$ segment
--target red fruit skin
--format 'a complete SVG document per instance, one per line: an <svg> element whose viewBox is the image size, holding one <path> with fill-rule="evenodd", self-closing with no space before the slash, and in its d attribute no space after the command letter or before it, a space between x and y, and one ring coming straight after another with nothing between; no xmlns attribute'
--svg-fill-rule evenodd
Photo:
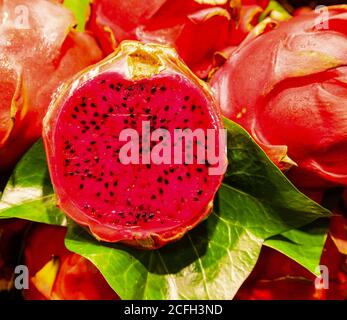
<svg viewBox="0 0 347 320"><path fill-rule="evenodd" d="M180 56L186 63L199 77L203 78L207 76L212 67L213 58L215 53L221 51L230 46L240 43L246 35L245 23L238 23L241 6L241 2L235 2L227 0L220 4L201 4L197 1L191 0L151 0L145 1L133 0L129 1L115 0L95 0L92 5L92 12L89 27L107 54L112 52L122 40L136 40L164 44L175 47ZM267 6L268 1L252 1L247 1L247 5L257 6L260 11Z"/></svg>
<svg viewBox="0 0 347 320"><path fill-rule="evenodd" d="M286 158L286 153L296 164L287 174L298 187L319 189L339 185L347 185L347 90L345 85L347 56L347 8L343 6L330 7L325 30L319 30L319 15L314 12L299 16L283 23L277 28L241 45L212 79L212 85L225 116L237 122L247 129L273 161L281 168L286 169L293 163Z"/></svg>
<svg viewBox="0 0 347 320"><path fill-rule="evenodd" d="M42 119L46 112L54 91L67 79L87 66L96 62L102 58L102 54L94 39L86 33L69 32L73 26L74 22L73 15L59 4L42 0L33 1L29 0L5 0L0 3L0 18L7 16L0 28L0 37L3 43L0 47L0 172L10 169L36 139L40 138L42 126ZM28 27L19 28L15 27L18 11L28 15Z"/></svg>
<svg viewBox="0 0 347 320"><path fill-rule="evenodd" d="M305 7L300 7L295 9L292 14L293 16L297 16L308 13L312 11L312 8L304 6Z"/></svg>
<svg viewBox="0 0 347 320"><path fill-rule="evenodd" d="M29 270L30 278L30 285L28 290L24 290L23 294L26 300L115 300L120 299L110 287L100 273L93 264L84 258L67 250L64 244L66 229L61 227L46 225L36 225L30 232L26 241L26 246L24 252L24 261ZM38 289L32 281L32 277L48 263L53 257L59 260L59 267L50 296L43 295Z"/></svg>

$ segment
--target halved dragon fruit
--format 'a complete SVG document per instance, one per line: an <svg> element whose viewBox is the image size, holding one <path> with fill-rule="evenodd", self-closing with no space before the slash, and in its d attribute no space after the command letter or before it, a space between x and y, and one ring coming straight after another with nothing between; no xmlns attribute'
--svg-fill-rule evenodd
<svg viewBox="0 0 347 320"><path fill-rule="evenodd" d="M139 247L153 249L180 238L208 215L211 211L214 196L222 180L227 161L224 150L219 109L205 84L193 75L177 56L176 52L165 46L128 41L122 43L117 51L102 62L87 70L62 88L45 119L43 134L52 181L62 210L78 223L89 227L94 236L104 241L115 242L121 241ZM191 140L183 134L197 133Z"/></svg>

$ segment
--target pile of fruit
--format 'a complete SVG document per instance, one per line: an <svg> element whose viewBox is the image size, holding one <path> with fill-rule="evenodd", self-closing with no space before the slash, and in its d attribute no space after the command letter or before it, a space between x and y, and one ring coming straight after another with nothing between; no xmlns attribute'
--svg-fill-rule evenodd
<svg viewBox="0 0 347 320"><path fill-rule="evenodd" d="M0 299L57 300L180 299L301 299L306 300L347 299L347 5L309 7L304 3L267 0L64 0L2 0L0 7Z"/></svg>

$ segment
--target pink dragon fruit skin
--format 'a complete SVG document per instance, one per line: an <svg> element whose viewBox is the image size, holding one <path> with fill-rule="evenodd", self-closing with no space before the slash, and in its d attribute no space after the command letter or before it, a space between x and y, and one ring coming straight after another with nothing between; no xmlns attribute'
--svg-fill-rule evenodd
<svg viewBox="0 0 347 320"><path fill-rule="evenodd" d="M167 243L180 238L208 215L211 211L214 196L221 182L224 173L210 176L209 171L212 165L208 162L201 164L174 164L172 154L167 164L144 163L136 164L123 164L120 160L121 150L125 143L119 140L122 130L131 128L141 133L143 121L149 121L151 133L158 128L167 129L171 134L177 128L202 129L212 129L217 130L222 128L219 110L206 86L196 78L178 58L174 51L161 45L144 45L138 42L128 41L122 43L116 52L97 65L82 73L63 88L53 103L45 119L43 135L52 181L62 210L78 223L89 227L96 238L110 242L124 242L134 246L150 249L157 248ZM140 144L141 160L149 150ZM224 153L222 161L224 169L227 161ZM219 146L217 141L214 151L218 152ZM155 147L156 142L151 145L152 151Z"/></svg>

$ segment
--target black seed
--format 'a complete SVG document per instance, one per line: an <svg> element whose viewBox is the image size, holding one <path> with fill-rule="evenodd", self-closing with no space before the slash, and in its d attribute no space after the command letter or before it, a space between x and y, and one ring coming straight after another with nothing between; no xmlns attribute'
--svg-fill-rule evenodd
<svg viewBox="0 0 347 320"><path fill-rule="evenodd" d="M100 81L100 84L103 84L107 81L103 79L103 80Z"/></svg>
<svg viewBox="0 0 347 320"><path fill-rule="evenodd" d="M182 107L182 109L186 109L187 108L184 104Z"/></svg>
<svg viewBox="0 0 347 320"><path fill-rule="evenodd" d="M106 149L111 149L113 147L109 145L108 146L107 144Z"/></svg>
<svg viewBox="0 0 347 320"><path fill-rule="evenodd" d="M91 125L96 125L96 121L93 120L91 121L90 122Z"/></svg>
<svg viewBox="0 0 347 320"><path fill-rule="evenodd" d="M84 102L79 105L84 108L85 106L86 108L86 103Z"/></svg>
<svg viewBox="0 0 347 320"><path fill-rule="evenodd" d="M114 90L115 88L114 84L111 84L109 85L110 89Z"/></svg>
<svg viewBox="0 0 347 320"><path fill-rule="evenodd" d="M76 152L74 150L70 150L70 154L74 154Z"/></svg>
<svg viewBox="0 0 347 320"><path fill-rule="evenodd" d="M139 219L140 219L141 215L142 214L137 213L139 214L136 214L136 218Z"/></svg>
<svg viewBox="0 0 347 320"><path fill-rule="evenodd" d="M189 122L189 119L183 119L185 120L182 122L187 123Z"/></svg>
<svg viewBox="0 0 347 320"><path fill-rule="evenodd" d="M146 164L146 168L149 169L151 168L151 165L150 164Z"/></svg>
<svg viewBox="0 0 347 320"><path fill-rule="evenodd" d="M197 193L200 197L201 194L202 196L203 190L199 190Z"/></svg>
<svg viewBox="0 0 347 320"><path fill-rule="evenodd" d="M180 176L178 176L178 180L181 181L183 181L183 178Z"/></svg>
<svg viewBox="0 0 347 320"><path fill-rule="evenodd" d="M198 172L202 172L204 170L201 168L197 168L196 171Z"/></svg>
<svg viewBox="0 0 347 320"><path fill-rule="evenodd" d="M189 96L185 96L184 99L186 101L190 100L189 99Z"/></svg>
<svg viewBox="0 0 347 320"><path fill-rule="evenodd" d="M157 178L157 182L160 183L164 180L163 179L161 176Z"/></svg>
<svg viewBox="0 0 347 320"><path fill-rule="evenodd" d="M170 173L166 170L164 170L164 174L167 175Z"/></svg>
<svg viewBox="0 0 347 320"><path fill-rule="evenodd" d="M164 123L166 120L167 119L160 119L160 123Z"/></svg>
<svg viewBox="0 0 347 320"><path fill-rule="evenodd" d="M110 191L112 192L109 193L112 198L114 196L114 192Z"/></svg>
<svg viewBox="0 0 347 320"><path fill-rule="evenodd" d="M105 95L104 97L103 95L102 100L106 102L107 101L107 97Z"/></svg>
<svg viewBox="0 0 347 320"><path fill-rule="evenodd" d="M98 178L97 181L100 182L102 181L102 178Z"/></svg>
<svg viewBox="0 0 347 320"><path fill-rule="evenodd" d="M127 106L126 103L122 103L122 105L121 103L122 107L126 107Z"/></svg>
<svg viewBox="0 0 347 320"><path fill-rule="evenodd" d="M100 191L99 193L98 191L96 194L97 197L100 197L101 195Z"/></svg>
<svg viewBox="0 0 347 320"><path fill-rule="evenodd" d="M156 195L152 195L151 198L152 200L156 199Z"/></svg>
<svg viewBox="0 0 347 320"><path fill-rule="evenodd" d="M111 106L108 110L109 113L112 113L114 110L113 106L112 108Z"/></svg>
<svg viewBox="0 0 347 320"><path fill-rule="evenodd" d="M170 168L169 170L172 174L175 170L174 168Z"/></svg>
<svg viewBox="0 0 347 320"><path fill-rule="evenodd" d="M170 182L166 179L164 179L164 183L168 185L169 183Z"/></svg>
<svg viewBox="0 0 347 320"><path fill-rule="evenodd" d="M118 181L115 181L113 184L113 186L117 186L118 185Z"/></svg>
<svg viewBox="0 0 347 320"><path fill-rule="evenodd" d="M99 115L98 111L97 113L96 111L93 115L94 117L98 117Z"/></svg>
<svg viewBox="0 0 347 320"><path fill-rule="evenodd" d="M164 108L165 111L168 111L169 110L169 106L167 104Z"/></svg>
<svg viewBox="0 0 347 320"><path fill-rule="evenodd" d="M150 213L149 215L149 219L153 219L155 215L153 214L155 213Z"/></svg>
<svg viewBox="0 0 347 320"><path fill-rule="evenodd" d="M130 114L130 118L135 118L135 115L134 114Z"/></svg>
<svg viewBox="0 0 347 320"><path fill-rule="evenodd" d="M79 122L83 125L87 124L86 123L86 122L87 121L83 120Z"/></svg>
<svg viewBox="0 0 347 320"><path fill-rule="evenodd" d="M166 89L166 87L165 86L161 86L160 89L161 91L165 91Z"/></svg>
<svg viewBox="0 0 347 320"><path fill-rule="evenodd" d="M194 105L193 106L192 104L191 109L193 112L196 108L196 106Z"/></svg>
<svg viewBox="0 0 347 320"><path fill-rule="evenodd" d="M187 177L190 177L191 175L188 171L186 174Z"/></svg>
<svg viewBox="0 0 347 320"><path fill-rule="evenodd" d="M72 118L76 119L77 117L77 115L73 114L72 113Z"/></svg>
<svg viewBox="0 0 347 320"><path fill-rule="evenodd" d="M95 130L100 130L100 126L95 126Z"/></svg>
<svg viewBox="0 0 347 320"><path fill-rule="evenodd" d="M129 120L128 122L128 119L124 119L124 122L123 120L124 124L128 124Z"/></svg>
<svg viewBox="0 0 347 320"><path fill-rule="evenodd" d="M157 87L152 87L151 89L151 93L154 94L155 94L157 89L155 88Z"/></svg>
<svg viewBox="0 0 347 320"><path fill-rule="evenodd" d="M85 131L86 130L89 130L91 128L88 126L84 126Z"/></svg>
<svg viewBox="0 0 347 320"><path fill-rule="evenodd" d="M95 145L96 143L96 141L91 141L90 143L91 145Z"/></svg>
<svg viewBox="0 0 347 320"><path fill-rule="evenodd" d="M79 188L80 190L84 188L84 185L82 184L80 184Z"/></svg>
<svg viewBox="0 0 347 320"><path fill-rule="evenodd" d="M91 103L91 107L96 108L97 107L95 103Z"/></svg>
<svg viewBox="0 0 347 320"><path fill-rule="evenodd" d="M108 188L109 187L109 183L107 182L104 184L105 188Z"/></svg>
<svg viewBox="0 0 347 320"><path fill-rule="evenodd" d="M149 97L147 97L146 100L148 102L150 102L151 98Z"/></svg>
<svg viewBox="0 0 347 320"><path fill-rule="evenodd" d="M147 114L149 114L151 110L148 108L145 110L146 115Z"/></svg>
<svg viewBox="0 0 347 320"><path fill-rule="evenodd" d="M144 91L144 85L140 85L140 90L143 91Z"/></svg>
<svg viewBox="0 0 347 320"><path fill-rule="evenodd" d="M80 112L79 111L78 107L74 107L74 111L76 112Z"/></svg>

